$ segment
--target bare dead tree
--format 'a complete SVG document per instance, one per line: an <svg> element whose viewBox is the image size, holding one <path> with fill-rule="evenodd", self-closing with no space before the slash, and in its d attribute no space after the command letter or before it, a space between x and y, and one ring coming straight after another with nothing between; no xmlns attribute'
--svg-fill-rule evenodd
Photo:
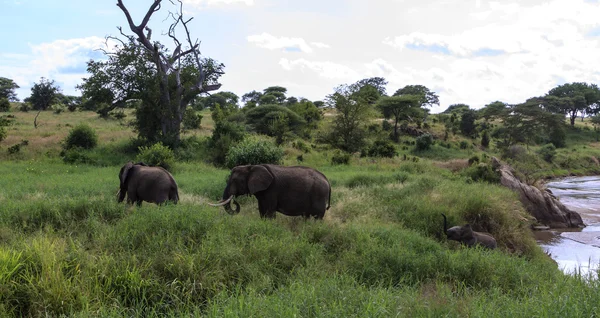
<svg viewBox="0 0 600 318"><path fill-rule="evenodd" d="M178 12L170 12L169 16L174 20L168 30L168 36L174 41L176 49L170 55L157 44L151 42L152 31L147 25L152 15L160 10L162 0L154 0L140 23L136 26L130 13L121 0L117 0L117 5L123 12L127 19L129 27L136 37L137 43L149 52L156 67L159 80L160 99L159 103L164 114L169 114L170 116L162 115L161 126L163 136L172 136L176 142L180 142L180 127L185 109L192 99L199 94L219 89L221 84L206 85L207 75L201 62L199 48L199 41L192 42L187 24L194 18L184 19L183 14L183 4L181 0L177 0L179 7ZM194 85L184 87L181 80L181 71L182 59L192 53L199 75ZM178 26L182 26L186 35L187 49L182 49L182 44L174 32ZM131 41L135 37L125 35L119 26L119 31ZM170 84L170 79L175 79L175 89ZM174 0L168 0L174 5ZM223 74L217 71L218 74Z"/></svg>

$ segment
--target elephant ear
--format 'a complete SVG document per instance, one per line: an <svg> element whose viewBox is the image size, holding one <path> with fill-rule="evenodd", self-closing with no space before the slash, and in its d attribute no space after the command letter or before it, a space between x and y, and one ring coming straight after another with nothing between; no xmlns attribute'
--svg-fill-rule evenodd
<svg viewBox="0 0 600 318"><path fill-rule="evenodd" d="M248 181L248 189L251 194L255 194L257 192L262 191L268 188L272 182L274 178L272 174L263 166L258 165L251 167L249 176Z"/></svg>
<svg viewBox="0 0 600 318"><path fill-rule="evenodd" d="M119 174L120 180L121 188L124 188L126 184L127 177L130 171L130 169L135 165L131 162L126 163L121 169L120 176Z"/></svg>

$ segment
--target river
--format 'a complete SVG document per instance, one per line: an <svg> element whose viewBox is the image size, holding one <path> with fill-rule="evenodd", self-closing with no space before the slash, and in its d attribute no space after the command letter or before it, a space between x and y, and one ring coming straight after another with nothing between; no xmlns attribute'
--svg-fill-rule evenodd
<svg viewBox="0 0 600 318"><path fill-rule="evenodd" d="M600 176L589 176L585 177L571 177L547 183L546 186L564 205L580 214L587 227L580 229L566 229L562 230L536 231L535 236L540 245L558 264L563 271L570 274L579 273L585 276L589 275L596 276L600 267Z"/></svg>

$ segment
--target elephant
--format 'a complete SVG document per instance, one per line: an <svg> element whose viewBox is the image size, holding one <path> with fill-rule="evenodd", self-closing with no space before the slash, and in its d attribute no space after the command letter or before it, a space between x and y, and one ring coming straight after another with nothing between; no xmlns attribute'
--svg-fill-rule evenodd
<svg viewBox="0 0 600 318"><path fill-rule="evenodd" d="M120 188L118 192L118 203L122 202L127 194L127 202L130 204L136 203L139 207L143 201L159 204L161 204L168 200L177 205L179 198L177 184L170 173L162 167L157 167L149 166L142 162L134 163L128 161L120 170L119 174L120 184Z"/></svg>
<svg viewBox="0 0 600 318"><path fill-rule="evenodd" d="M222 196L222 201L211 206L224 206L226 212L233 215L239 213L240 209L239 203L235 202L234 197L242 195L254 195L258 201L259 214L263 218L275 218L276 211L288 216L302 216L306 219L313 217L317 219L323 219L326 210L330 209L331 197L331 187L327 178L320 172L312 168L301 166L284 166L269 164L261 164L257 165L245 165L237 166L232 169ZM230 201L236 205L235 211L231 209Z"/></svg>
<svg viewBox="0 0 600 318"><path fill-rule="evenodd" d="M450 228L447 227L447 220L445 214L441 213L444 219L444 231L446 234L448 239L457 241L469 247L474 247L478 245L490 249L494 249L497 247L497 243L495 239L490 234L486 233L473 231L471 225L467 224L463 226L454 226Z"/></svg>

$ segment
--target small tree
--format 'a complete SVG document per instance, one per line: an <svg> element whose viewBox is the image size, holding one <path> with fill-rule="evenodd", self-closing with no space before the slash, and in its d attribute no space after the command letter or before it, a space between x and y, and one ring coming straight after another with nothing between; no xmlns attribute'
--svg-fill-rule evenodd
<svg viewBox="0 0 600 318"><path fill-rule="evenodd" d="M9 101L11 101L16 102L20 100L17 97L15 90L19 88L21 88L11 79L9 79L4 77L0 77L0 98L5 98Z"/></svg>
<svg viewBox="0 0 600 318"><path fill-rule="evenodd" d="M468 137L472 137L476 130L475 121L477 118L477 113L473 110L465 110L461 117L460 125L460 129L462 134Z"/></svg>
<svg viewBox="0 0 600 318"><path fill-rule="evenodd" d="M48 80L42 77L39 83L35 83L31 89L31 93L30 97L26 98L24 101L31 104L33 109L39 110L34 119L34 127L37 128L38 124L37 119L41 111L49 108L51 104L55 102L60 92L60 87L56 86L54 80Z"/></svg>
<svg viewBox="0 0 600 318"><path fill-rule="evenodd" d="M422 116L423 112L420 106L420 97L415 95L401 95L403 96L384 97L380 99L377 105L386 119L393 118L394 122L393 140L398 142L398 123L402 120L409 120L411 121L415 118L419 118Z"/></svg>
<svg viewBox="0 0 600 318"><path fill-rule="evenodd" d="M487 148L489 147L490 140L488 131L486 130L482 132L481 143L482 147Z"/></svg>

